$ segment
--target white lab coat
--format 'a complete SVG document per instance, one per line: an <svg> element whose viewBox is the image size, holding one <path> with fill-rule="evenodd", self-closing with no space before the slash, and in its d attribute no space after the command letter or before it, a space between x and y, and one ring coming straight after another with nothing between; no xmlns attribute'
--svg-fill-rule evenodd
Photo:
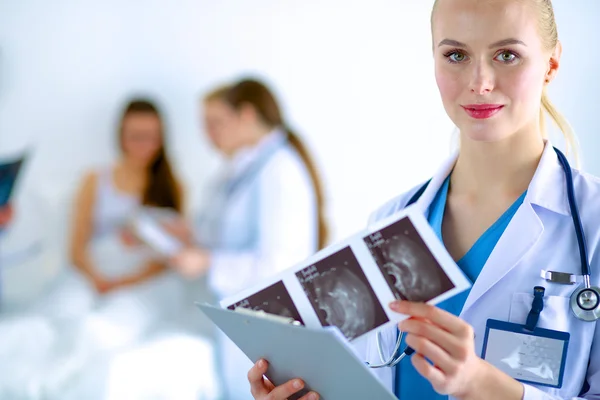
<svg viewBox="0 0 600 400"><path fill-rule="evenodd" d="M197 227L199 243L211 249L211 263L208 275L208 283L219 299L232 295L298 263L318 251L318 239L316 197L308 171L297 153L286 141L285 136L281 131L276 130L265 137L254 147L240 151L231 161L225 179L216 185L212 199ZM221 335L220 340L219 357L227 400L252 399L246 373L253 365L232 341ZM266 156L266 160L259 172L246 178L228 198L225 193L228 180L235 180L241 175L247 174L254 163Z"/></svg>
<svg viewBox="0 0 600 400"><path fill-rule="evenodd" d="M206 211L198 226L199 242L211 249L211 264L209 272L209 284L221 298L234 294L259 282L266 277L289 268L317 251L318 239L316 198L308 170L295 150L287 143L283 132L275 130L262 139L256 146L240 151L228 165L226 177L216 184ZM228 199L225 193L226 180L233 180L247 173L254 163L266 155L266 160L259 172L246 177Z"/></svg>
<svg viewBox="0 0 600 400"><path fill-rule="evenodd" d="M547 142L540 162L528 189L525 199L498 242L473 286L460 316L474 327L476 352L480 356L488 318L518 323L524 323L531 306L534 286L545 286L544 308L538 323L539 327L571 333L562 389L525 385L524 400L577 399L586 380L590 387L583 399L600 399L600 325L596 322L584 322L574 316L570 308L570 297L576 286L546 282L540 275L542 269L581 275L578 247L567 196L565 174L550 143ZM592 286L600 286L600 180L573 168L574 189L586 237L590 260ZM417 203L425 212L456 162L455 154L438 171ZM371 221L382 219L403 208L410 198L417 191L418 187L391 201L371 216ZM383 331L382 347L391 353L396 341L396 328ZM395 371L389 367L373 371L390 388L394 387ZM372 339L367 346L367 359L372 362L379 363L376 341Z"/></svg>

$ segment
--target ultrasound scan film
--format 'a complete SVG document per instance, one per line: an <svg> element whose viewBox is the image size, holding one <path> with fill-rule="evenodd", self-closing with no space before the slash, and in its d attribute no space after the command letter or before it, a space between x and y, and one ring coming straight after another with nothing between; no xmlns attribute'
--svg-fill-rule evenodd
<svg viewBox="0 0 600 400"><path fill-rule="evenodd" d="M417 232L409 218L406 217L364 238L364 240L394 295L398 299L420 302L426 302L452 289L454 286Z"/></svg>
<svg viewBox="0 0 600 400"><path fill-rule="evenodd" d="M281 316L291 318L303 325L305 325L292 299L283 282L280 281L252 295L247 298L227 307L228 309L233 310L238 307L242 307L256 311L263 311L267 313Z"/></svg>
<svg viewBox="0 0 600 400"><path fill-rule="evenodd" d="M299 271L296 275L320 321L322 326L337 326L347 339L351 340L380 326L389 321L383 309L350 247L347 247L314 264Z"/></svg>

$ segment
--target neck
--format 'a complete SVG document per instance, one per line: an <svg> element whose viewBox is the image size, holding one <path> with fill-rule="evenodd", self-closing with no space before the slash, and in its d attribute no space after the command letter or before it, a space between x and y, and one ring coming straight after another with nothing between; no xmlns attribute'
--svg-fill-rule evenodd
<svg viewBox="0 0 600 400"><path fill-rule="evenodd" d="M251 130L250 134L247 139L246 145L250 147L256 146L259 142L274 129L263 124L258 124Z"/></svg>
<svg viewBox="0 0 600 400"><path fill-rule="evenodd" d="M519 195L527 189L539 163L544 147L544 143L541 135L528 133L516 134L505 140L497 142L477 142L466 138L461 135L461 144L460 153L451 177L451 185L453 194L472 196L476 198L487 198L508 195L512 196Z"/></svg>
<svg viewBox="0 0 600 400"><path fill-rule="evenodd" d="M124 158L120 164L121 170L131 177L146 178L148 171L148 166L141 164L127 158Z"/></svg>
<svg viewBox="0 0 600 400"><path fill-rule="evenodd" d="M256 147L255 146L270 133L275 129L261 124L261 125L257 125L248 131L244 138L236 148L232 149L233 150L225 154L226 158L232 159L240 150Z"/></svg>

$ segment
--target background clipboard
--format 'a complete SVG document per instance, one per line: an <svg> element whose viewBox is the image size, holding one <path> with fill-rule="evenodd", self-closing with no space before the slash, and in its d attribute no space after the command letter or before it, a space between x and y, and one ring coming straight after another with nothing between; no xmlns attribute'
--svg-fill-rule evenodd
<svg viewBox="0 0 600 400"><path fill-rule="evenodd" d="M7 205L10 199L17 180L17 178L27 156L23 156L17 159L7 162L0 162L0 207Z"/></svg>
<svg viewBox="0 0 600 400"><path fill-rule="evenodd" d="M357 357L354 352L338 339L333 331L322 329L313 329L280 322L266 318L233 311L205 304L196 303L200 310L211 320L254 362L261 358L268 359L270 366L266 376L277 385L294 378L302 378L306 383L304 394L310 390L317 391L323 400L360 399L396 400L398 399L376 378L362 360Z"/></svg>

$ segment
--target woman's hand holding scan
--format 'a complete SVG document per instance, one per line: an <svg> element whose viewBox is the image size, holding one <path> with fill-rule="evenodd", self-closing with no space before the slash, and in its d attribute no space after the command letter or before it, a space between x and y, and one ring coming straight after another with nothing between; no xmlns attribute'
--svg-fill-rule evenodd
<svg viewBox="0 0 600 400"><path fill-rule="evenodd" d="M203 249L194 247L190 247L183 250L171 259L171 263L176 270L184 276L188 278L195 278L203 275L208 269L210 265L210 253Z"/></svg>
<svg viewBox="0 0 600 400"><path fill-rule="evenodd" d="M5 205L7 206L0 207L0 228L1 228L9 224L9 223L12 219L13 215L13 210L11 205Z"/></svg>
<svg viewBox="0 0 600 400"><path fill-rule="evenodd" d="M251 393L255 400L284 400L303 389L304 387L304 382L299 379L293 379L281 385L276 387L267 379L264 376L268 368L268 362L265 360L259 360L250 370L248 374L248 379L251 385ZM310 392L300 398L299 400L319 400L319 395L314 392Z"/></svg>
<svg viewBox="0 0 600 400"><path fill-rule="evenodd" d="M184 219L173 219L175 220L167 221L162 223L163 228L171 235L183 243L190 246L193 242L194 237L193 230Z"/></svg>
<svg viewBox="0 0 600 400"><path fill-rule="evenodd" d="M397 328L406 333L406 344L415 350L411 361L417 371L430 382L437 393L446 394L463 400L472 399L523 399L523 386L476 355L473 328L467 323L454 315L434 306L423 303L416 303L405 301L397 301L390 304L390 308L394 311L412 317L399 323Z"/></svg>
<svg viewBox="0 0 600 400"><path fill-rule="evenodd" d="M124 228L119 232L119 236L121 241L126 247L130 248L134 248L142 245L142 243L135 235L130 229Z"/></svg>

